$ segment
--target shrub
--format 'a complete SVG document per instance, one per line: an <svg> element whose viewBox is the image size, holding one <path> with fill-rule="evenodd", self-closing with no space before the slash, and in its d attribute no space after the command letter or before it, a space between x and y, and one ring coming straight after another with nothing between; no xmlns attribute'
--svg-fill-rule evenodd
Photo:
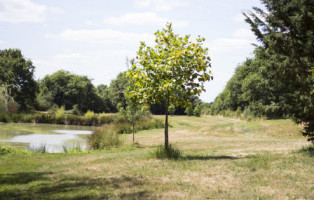
<svg viewBox="0 0 314 200"><path fill-rule="evenodd" d="M52 104L52 108L51 106L48 110L49 113L53 114L54 113L55 114L59 108L58 107L55 103L53 106Z"/></svg>
<svg viewBox="0 0 314 200"><path fill-rule="evenodd" d="M193 107L191 103L185 110L185 112L188 116L192 116L193 114Z"/></svg>
<svg viewBox="0 0 314 200"><path fill-rule="evenodd" d="M179 149L169 144L167 149L163 145L159 145L153 153L153 156L159 159L174 159L176 160L180 158L182 153L181 152Z"/></svg>
<svg viewBox="0 0 314 200"><path fill-rule="evenodd" d="M62 118L64 115L65 111L65 107L63 106L62 106L58 109L57 109L55 113L57 119L58 118Z"/></svg>
<svg viewBox="0 0 314 200"><path fill-rule="evenodd" d="M9 115L7 114L0 114L0 121L3 122L10 122L11 120Z"/></svg>
<svg viewBox="0 0 314 200"><path fill-rule="evenodd" d="M238 107L236 111L236 118L240 118L241 116L242 111L240 107Z"/></svg>
<svg viewBox="0 0 314 200"><path fill-rule="evenodd" d="M119 136L118 131L115 125L113 124L109 125L107 125L100 128L99 128L88 137L88 147L91 149L107 149L113 147L117 147L121 145L123 143L122 142Z"/></svg>
<svg viewBox="0 0 314 200"><path fill-rule="evenodd" d="M88 110L84 115L84 118L89 119L93 118L94 117L95 117L94 111L92 111Z"/></svg>
<svg viewBox="0 0 314 200"><path fill-rule="evenodd" d="M15 154L16 153L15 149L9 147L1 146L0 147L0 156L5 155L11 154Z"/></svg>
<svg viewBox="0 0 314 200"><path fill-rule="evenodd" d="M193 112L193 115L199 117L200 117L201 113L202 110L200 105L198 104L195 108Z"/></svg>
<svg viewBox="0 0 314 200"><path fill-rule="evenodd" d="M106 115L105 113L102 113L97 116L97 117L100 124L106 124L114 122L113 121L113 116Z"/></svg>
<svg viewBox="0 0 314 200"><path fill-rule="evenodd" d="M72 109L71 112L72 110L72 114L77 115L81 115L81 112L78 105L76 104L75 104Z"/></svg>
<svg viewBox="0 0 314 200"><path fill-rule="evenodd" d="M146 130L153 129L164 128L165 126L164 122L162 120L158 119L149 119L145 120L142 120L136 125L136 129L139 130Z"/></svg>

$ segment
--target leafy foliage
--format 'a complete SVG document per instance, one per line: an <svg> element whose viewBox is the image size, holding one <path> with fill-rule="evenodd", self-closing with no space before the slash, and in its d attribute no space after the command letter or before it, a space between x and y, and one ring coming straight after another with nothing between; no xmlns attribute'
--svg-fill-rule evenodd
<svg viewBox="0 0 314 200"><path fill-rule="evenodd" d="M194 108L193 113L193 115L197 117L200 117L202 109L200 105L198 105Z"/></svg>
<svg viewBox="0 0 314 200"><path fill-rule="evenodd" d="M100 108L102 103L101 98L97 94L96 89L89 79L85 76L81 76L73 74L69 72L60 70L51 75L45 76L40 82L40 95L48 95L50 92L53 98L53 102L59 106L64 105L66 110L71 109L74 105L78 105L79 109L85 113L88 109L96 111Z"/></svg>
<svg viewBox="0 0 314 200"><path fill-rule="evenodd" d="M0 50L0 86L5 86L10 91L10 95L14 98L14 101L18 103L22 111L30 110L34 105L34 101L36 93L38 89L37 83L34 79L34 72L35 68L30 60L26 60L19 49L6 49L4 50Z"/></svg>
<svg viewBox="0 0 314 200"><path fill-rule="evenodd" d="M139 105L136 104L131 101L129 101L127 106L124 109L122 106L118 106L119 113L120 115L125 117L128 122L132 125L133 133L133 144L135 140L134 138L135 128L136 122L143 118L150 116L150 114L149 110L147 106L143 106Z"/></svg>
<svg viewBox="0 0 314 200"><path fill-rule="evenodd" d="M143 102L149 102L156 103L165 100L169 100L168 105L172 103L176 105L186 105L186 98L196 94L200 94L204 89L203 82L212 80L211 71L207 71L210 66L210 59L207 55L208 49L202 47L205 38L198 38L196 43L189 42L189 36L181 37L173 33L171 24L167 24L167 27L162 30L155 33L156 39L156 44L155 48L149 47L143 42L142 42L138 52L137 65L133 65L131 70L128 73L128 77L132 77L134 80L136 90L129 91L128 95L138 97Z"/></svg>
<svg viewBox="0 0 314 200"><path fill-rule="evenodd" d="M126 72L122 72L120 73L119 73L116 79L112 81L111 81L109 89L109 96L111 101L114 108L117 108L118 104L120 104L120 106L125 107L127 106L127 102L124 94L125 90L126 90L129 83L129 78L126 77Z"/></svg>
<svg viewBox="0 0 314 200"><path fill-rule="evenodd" d="M169 107L169 114L172 115L175 113L176 109L175 105L171 104Z"/></svg>
<svg viewBox="0 0 314 200"><path fill-rule="evenodd" d="M262 52L261 49L256 49L254 58L248 59L241 65L236 68L235 73L232 77L228 82L224 90L215 100L211 106L211 114L217 115L219 114L224 115L225 111L229 110L232 111L237 111L237 116L240 116L240 111L244 112L245 110L244 116L245 118L250 117L257 117L266 116L269 118L280 118L284 117L284 108L280 104L280 100L282 95L282 91L270 84L268 80L263 77L266 72L263 67L267 61L261 55Z"/></svg>
<svg viewBox="0 0 314 200"><path fill-rule="evenodd" d="M190 102L186 108L185 112L188 116L192 116L193 114L193 106Z"/></svg>

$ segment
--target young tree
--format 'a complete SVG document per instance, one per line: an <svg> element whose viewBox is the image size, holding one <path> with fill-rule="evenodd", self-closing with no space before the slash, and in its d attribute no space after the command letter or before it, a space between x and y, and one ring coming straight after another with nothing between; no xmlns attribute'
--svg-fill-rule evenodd
<svg viewBox="0 0 314 200"><path fill-rule="evenodd" d="M121 103L118 107L119 113L120 114L126 118L129 123L131 123L133 130L133 144L135 141L134 135L135 133L135 128L136 122L143 118L144 118L151 114L150 113L148 107L139 105L131 101L128 101L127 103L128 105L124 109L121 105L120 107Z"/></svg>
<svg viewBox="0 0 314 200"><path fill-rule="evenodd" d="M212 79L211 72L209 69L211 67L210 58L208 55L208 49L203 47L204 38L198 37L195 43L190 41L190 36L181 37L173 32L171 22L161 31L155 32L156 40L156 47L148 47L143 41L141 44L137 56L136 62L128 72L127 76L133 78L134 86L129 88L127 95L129 97L137 99L142 103L158 103L164 101L166 113L165 120L165 148L168 149L168 109L170 104L181 105L188 105L186 99L193 95L199 95L204 90L203 82L208 81Z"/></svg>
<svg viewBox="0 0 314 200"><path fill-rule="evenodd" d="M314 122L313 118L314 108L314 78L310 69L314 66L314 47L313 43L314 37L314 3L310 0L261 0L268 12L265 12L259 8L253 8L254 12L245 13L246 20L250 25L257 38L262 43L261 47L263 56L267 60L263 67L267 73L264 73L264 78L278 90L283 92L281 99L281 105L292 118L297 123L303 124L305 128L304 135L310 140L314 140Z"/></svg>

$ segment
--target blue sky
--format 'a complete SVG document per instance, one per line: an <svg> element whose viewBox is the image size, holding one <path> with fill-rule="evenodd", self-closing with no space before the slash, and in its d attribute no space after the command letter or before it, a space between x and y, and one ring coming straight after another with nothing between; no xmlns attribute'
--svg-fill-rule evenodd
<svg viewBox="0 0 314 200"><path fill-rule="evenodd" d="M24 56L32 60L36 68L35 75L37 80L60 69L64 69L77 74L86 75L93 80L94 85L109 84L111 80L115 78L119 72L126 70L126 58L135 57L141 40L152 46L154 39L154 32L165 27L166 22L173 22L174 32L180 35L191 35L192 39L200 35L206 39L205 46L209 48L209 54L211 58L214 80L205 84L206 92L202 93L200 97L204 102L211 102L222 90L234 72L236 66L252 55L253 48L252 43L257 43L247 24L243 20L242 12L250 10L253 6L262 7L258 0L145 0L65 0L60 1L52 0L0 0L0 49L13 48L21 49Z"/></svg>

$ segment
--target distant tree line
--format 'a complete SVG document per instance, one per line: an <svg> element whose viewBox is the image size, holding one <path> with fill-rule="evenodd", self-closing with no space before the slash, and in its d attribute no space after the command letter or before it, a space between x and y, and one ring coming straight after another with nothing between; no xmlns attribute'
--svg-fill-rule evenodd
<svg viewBox="0 0 314 200"><path fill-rule="evenodd" d="M118 112L118 106L126 108L127 104L124 94L128 84L128 79L125 72L119 73L115 79L108 85L102 84L95 87L87 76L77 75L64 70L60 70L37 81L34 78L34 72L35 68L30 59L26 59L22 54L21 50L17 49L0 50L0 109L1 113L30 112L35 110L44 111L58 107L64 106L66 110L76 110L82 113L91 110L97 113L113 113ZM161 104L153 104L148 106L153 114L164 114L164 106ZM192 103L193 109L199 104L201 104L201 101L196 95L188 100ZM182 115L186 114L184 107L176 107L174 114Z"/></svg>

